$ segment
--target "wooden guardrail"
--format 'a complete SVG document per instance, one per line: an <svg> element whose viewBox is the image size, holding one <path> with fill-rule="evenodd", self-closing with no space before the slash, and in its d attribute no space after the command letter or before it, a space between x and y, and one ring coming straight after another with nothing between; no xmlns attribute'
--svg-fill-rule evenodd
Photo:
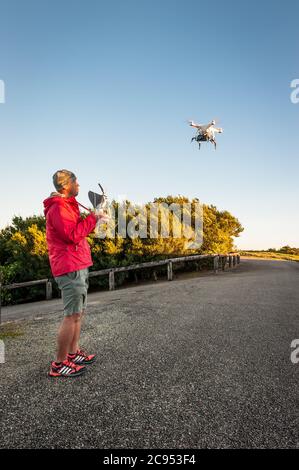
<svg viewBox="0 0 299 470"><path fill-rule="evenodd" d="M115 290L115 273L124 272L128 271L161 266L163 265L167 265L167 278L169 281L173 280L173 264L181 262L195 261L205 259L213 259L213 270L216 275L220 269L224 271L226 266L230 268L235 266L240 263L240 255L237 253L230 253L228 254L219 254L195 255L173 258L163 260L148 262L113 268L107 268L102 270L89 272L89 278L93 277L109 275L109 290ZM0 324L1 322L1 293L2 289L10 290L23 287L30 287L42 284L45 284L46 300L52 299L52 285L53 279L44 279L6 285L0 285Z"/></svg>
<svg viewBox="0 0 299 470"><path fill-rule="evenodd" d="M48 300L52 299L52 282L49 278L45 279L30 281L19 283L15 283L8 285L2 285L0 282L0 325L1 323L1 314L2 300L1 296L2 292L2 289L10 290L23 287L31 287L36 285L45 284L46 292L46 300Z"/></svg>

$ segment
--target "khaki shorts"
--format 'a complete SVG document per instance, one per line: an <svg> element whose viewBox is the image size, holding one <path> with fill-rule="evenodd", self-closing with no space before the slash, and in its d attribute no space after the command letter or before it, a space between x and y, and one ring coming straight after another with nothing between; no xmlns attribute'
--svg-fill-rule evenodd
<svg viewBox="0 0 299 470"><path fill-rule="evenodd" d="M69 316L73 314L80 313L86 309L87 303L87 292L89 285L89 272L88 268L74 271L54 278L57 283L59 288L61 291L64 309L64 315Z"/></svg>

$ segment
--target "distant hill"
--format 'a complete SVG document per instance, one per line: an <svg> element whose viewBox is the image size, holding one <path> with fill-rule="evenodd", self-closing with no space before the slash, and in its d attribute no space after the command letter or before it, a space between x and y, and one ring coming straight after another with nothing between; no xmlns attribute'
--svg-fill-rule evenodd
<svg viewBox="0 0 299 470"><path fill-rule="evenodd" d="M262 258L275 259L290 260L299 261L299 248L291 247L287 245L280 248L281 249L270 248L267 250L240 250L240 255L247 256Z"/></svg>

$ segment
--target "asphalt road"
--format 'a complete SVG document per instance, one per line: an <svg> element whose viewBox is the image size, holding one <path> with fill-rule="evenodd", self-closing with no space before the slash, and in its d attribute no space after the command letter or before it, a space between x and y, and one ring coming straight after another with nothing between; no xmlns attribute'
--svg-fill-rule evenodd
<svg viewBox="0 0 299 470"><path fill-rule="evenodd" d="M195 275L188 278L137 286L90 296L89 312L82 333L82 345L92 352L98 352L98 361L90 367L85 375L74 379L51 379L47 377L49 363L54 357L56 332L61 318L59 302L53 300L51 312L48 303L31 304L31 318L19 322L24 336L5 339L6 363L0 365L0 448L259 448L298 448L298 385L299 365L291 362L291 341L299 336L299 262L244 259L235 269L217 274Z"/></svg>

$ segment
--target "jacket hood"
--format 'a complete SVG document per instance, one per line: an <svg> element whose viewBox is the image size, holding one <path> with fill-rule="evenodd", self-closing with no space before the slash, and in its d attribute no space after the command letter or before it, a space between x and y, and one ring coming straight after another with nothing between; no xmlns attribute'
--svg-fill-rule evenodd
<svg viewBox="0 0 299 470"><path fill-rule="evenodd" d="M52 192L48 198L47 198L43 201L44 209L44 214L46 215L52 205L57 204L63 204L61 205L69 204L73 204L77 206L78 204L75 198L76 197L71 197L67 198L62 194L58 192Z"/></svg>

